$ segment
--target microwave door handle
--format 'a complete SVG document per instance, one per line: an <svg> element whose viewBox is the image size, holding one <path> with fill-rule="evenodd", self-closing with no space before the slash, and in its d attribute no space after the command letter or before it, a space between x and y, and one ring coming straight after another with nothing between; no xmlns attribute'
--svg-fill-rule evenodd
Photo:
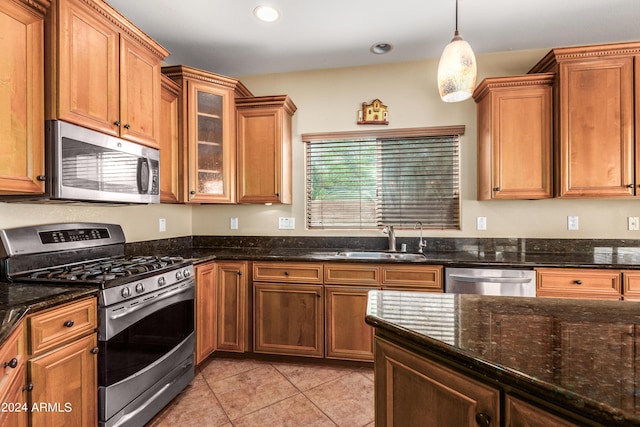
<svg viewBox="0 0 640 427"><path fill-rule="evenodd" d="M137 168L137 182L138 190L140 194L147 194L149 191L149 181L150 175L149 158L139 158Z"/></svg>

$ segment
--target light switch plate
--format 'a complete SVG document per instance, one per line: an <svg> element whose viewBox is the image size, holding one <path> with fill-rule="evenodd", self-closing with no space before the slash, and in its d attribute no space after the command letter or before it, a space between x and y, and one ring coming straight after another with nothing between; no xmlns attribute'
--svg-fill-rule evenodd
<svg viewBox="0 0 640 427"><path fill-rule="evenodd" d="M238 218L236 217L230 217L230 229L235 230L237 230L239 226L238 225Z"/></svg>
<svg viewBox="0 0 640 427"><path fill-rule="evenodd" d="M295 218L291 217L279 217L279 223L278 228L284 230L291 230L295 229Z"/></svg>

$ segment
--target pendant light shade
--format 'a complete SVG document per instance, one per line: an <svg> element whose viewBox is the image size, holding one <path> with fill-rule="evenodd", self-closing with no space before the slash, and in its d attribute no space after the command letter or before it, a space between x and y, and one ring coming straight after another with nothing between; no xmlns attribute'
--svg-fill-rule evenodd
<svg viewBox="0 0 640 427"><path fill-rule="evenodd" d="M438 87L441 98L444 102L457 102L465 100L471 97L476 85L477 69L474 53L469 44L459 35L458 28L458 4L456 0L456 26L454 36L449 44L445 47L439 62L437 77L438 79Z"/></svg>

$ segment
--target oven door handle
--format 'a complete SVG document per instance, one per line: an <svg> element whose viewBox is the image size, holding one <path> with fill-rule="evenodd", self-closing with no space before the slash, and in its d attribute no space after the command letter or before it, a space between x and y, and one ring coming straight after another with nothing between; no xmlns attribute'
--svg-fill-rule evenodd
<svg viewBox="0 0 640 427"><path fill-rule="evenodd" d="M129 308L125 309L121 313L113 314L109 316L110 320L116 320L146 307L157 303L161 301L182 293L187 292L192 290L192 287L181 287L174 290L166 292L144 302Z"/></svg>

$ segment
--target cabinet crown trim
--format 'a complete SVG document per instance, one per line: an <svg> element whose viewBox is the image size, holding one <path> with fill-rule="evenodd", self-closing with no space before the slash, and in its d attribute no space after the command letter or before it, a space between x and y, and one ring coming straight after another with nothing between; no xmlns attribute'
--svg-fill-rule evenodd
<svg viewBox="0 0 640 427"><path fill-rule="evenodd" d="M622 56L635 55L640 54L640 42L630 42L626 43L606 44L556 48L552 49L528 72L530 74L551 71L557 63L568 60L592 58L597 57L615 56L617 55Z"/></svg>
<svg viewBox="0 0 640 427"><path fill-rule="evenodd" d="M173 80L181 79L184 78L206 82L233 89L238 97L250 97L254 95L245 87L243 83L238 80L211 72L183 65L172 66L162 67L162 73Z"/></svg>
<svg viewBox="0 0 640 427"><path fill-rule="evenodd" d="M487 95L491 89L506 88L529 86L534 86L553 85L556 73L539 73L523 75L500 77L490 78L486 78L478 85L473 94L473 98L477 102Z"/></svg>
<svg viewBox="0 0 640 427"><path fill-rule="evenodd" d="M242 109L271 107L278 108L282 107L290 114L297 112L297 107L288 95L276 95L274 96L266 96L248 97L236 98L236 106Z"/></svg>
<svg viewBox="0 0 640 427"><path fill-rule="evenodd" d="M38 13L44 16L51 3L49 0L16 0L17 3L21 3L32 9Z"/></svg>

